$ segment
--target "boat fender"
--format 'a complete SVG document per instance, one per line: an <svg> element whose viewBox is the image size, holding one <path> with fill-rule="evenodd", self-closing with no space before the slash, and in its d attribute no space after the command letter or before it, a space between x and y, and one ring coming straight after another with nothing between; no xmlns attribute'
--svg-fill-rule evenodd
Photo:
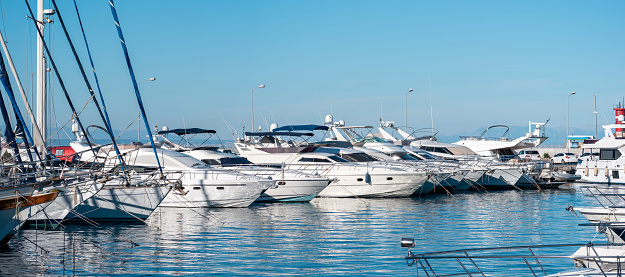
<svg viewBox="0 0 625 277"><path fill-rule="evenodd" d="M605 169L605 175L606 177L609 176L609 171L607 167Z"/></svg>
<svg viewBox="0 0 625 277"><path fill-rule="evenodd" d="M588 166L586 166L584 172L585 176L588 176L589 174L589 170Z"/></svg>
<svg viewBox="0 0 625 277"><path fill-rule="evenodd" d="M597 176L598 174L598 169L596 166L594 169L594 176Z"/></svg>
<svg viewBox="0 0 625 277"><path fill-rule="evenodd" d="M371 177L368 171L365 175L364 180L365 178L365 183L369 184L370 186L371 184Z"/></svg>

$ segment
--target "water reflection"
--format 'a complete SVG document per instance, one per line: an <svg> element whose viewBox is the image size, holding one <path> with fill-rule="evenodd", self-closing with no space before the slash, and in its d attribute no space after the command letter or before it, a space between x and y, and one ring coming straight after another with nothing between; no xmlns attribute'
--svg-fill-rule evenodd
<svg viewBox="0 0 625 277"><path fill-rule="evenodd" d="M533 244L580 243L590 241L595 233L593 228L576 226L586 221L564 210L569 204L578 206L591 205L593 201L572 190L546 190L542 191L511 191L484 193L466 193L453 196L439 195L416 198L392 199L315 199L309 203L278 203L256 204L242 209L196 209L158 208L145 224L104 224L93 226L85 224L68 226L68 230L24 230L10 244L10 249L0 251L0 268L2 274L19 275L109 275L181 275L190 274L213 275L298 275L415 274L414 269L406 266L403 259L406 251L398 246L401 237L414 237L417 241L415 253L463 248ZM35 242L50 253L35 252L35 247L29 240ZM128 239L140 245L134 248Z"/></svg>

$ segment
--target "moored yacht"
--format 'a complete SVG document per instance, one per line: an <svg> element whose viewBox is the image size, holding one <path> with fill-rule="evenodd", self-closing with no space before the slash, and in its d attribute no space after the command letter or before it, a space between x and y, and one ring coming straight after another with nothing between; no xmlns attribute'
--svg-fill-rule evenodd
<svg viewBox="0 0 625 277"><path fill-rule="evenodd" d="M491 190L520 189L531 189L536 188L536 184L531 177L526 175L521 167L502 163L491 158L486 159L475 152L471 149L462 145L439 142L434 134L415 137L394 126L389 126L402 135L403 139L396 139L381 127L379 128L383 137L393 140L399 144L422 150L426 151L442 159L453 160L463 164L471 169L462 182L463 186L469 186L482 189Z"/></svg>
<svg viewBox="0 0 625 277"><path fill-rule="evenodd" d="M617 124L603 125L605 136L601 139L592 144L588 143L581 147L586 151L590 150L594 152L599 152L598 158L585 159L578 163L576 173L581 176L582 181L597 183L625 184L625 173L623 170L625 167L625 156L623 154L625 150L625 125L625 121L619 121L617 116Z"/></svg>
<svg viewBox="0 0 625 277"><path fill-rule="evenodd" d="M197 159L213 167L218 167L225 168L246 174L254 175L272 180L275 184L263 192L256 201L260 202L269 201L300 202L304 202L309 201L316 197L321 191L327 187L332 180L318 175L289 170L283 168L265 167L256 166L252 163L243 157L228 153L219 152L216 148L199 145L197 147L189 143L184 146L179 144L173 143L164 136L173 133L178 135L183 139L188 135L203 134L213 134L215 131L196 128L188 129L178 129L168 130L164 129L158 133L162 136L158 137L164 142L161 148L168 149L184 153Z"/></svg>
<svg viewBox="0 0 625 277"><path fill-rule="evenodd" d="M417 191L428 177L425 172L408 172L392 167L356 163L350 162L338 156L329 153L315 152L316 146L296 146L292 143L279 139L280 136L287 137L312 136L308 133L286 132L259 132L253 133L247 132L246 137L257 138L257 142L247 141L235 141L235 146L240 154L255 164L264 165L284 166L285 168L308 173L317 174L337 180L323 190L318 196L323 197L407 197Z"/></svg>
<svg viewBox="0 0 625 277"><path fill-rule="evenodd" d="M159 170L159 162L162 167L163 172L167 174L168 178L180 180L181 187L169 193L160 205L164 207L247 207L259 197L261 193L268 189L274 183L267 179L224 169L212 168L199 160L183 153L158 148L156 150L141 147L123 150L124 158L129 168L137 172L153 172ZM80 142L72 142L72 147L77 150L81 147ZM153 151L158 153L158 162ZM115 159L109 159L108 162L115 162ZM103 148L100 152L107 152Z"/></svg>
<svg viewBox="0 0 625 277"><path fill-rule="evenodd" d="M473 136L460 136L461 140L453 144L455 144L464 146L469 148L474 152L482 157L493 158L504 162L516 158L516 151L518 150L537 147L543 143L548 137L545 135L544 128L548 121L544 123L529 122L530 131L523 136L515 139L512 139L506 136L509 131L509 127L504 125L497 125L491 126L484 130L481 135L477 137ZM488 132L496 128L504 128L507 130L499 137L488 137ZM530 128L535 127L533 131Z"/></svg>

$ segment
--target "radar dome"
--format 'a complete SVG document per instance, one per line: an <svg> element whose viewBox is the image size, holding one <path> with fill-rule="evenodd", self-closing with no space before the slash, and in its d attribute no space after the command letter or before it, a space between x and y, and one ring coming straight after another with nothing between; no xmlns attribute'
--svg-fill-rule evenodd
<svg viewBox="0 0 625 277"><path fill-rule="evenodd" d="M325 123L328 124L332 124L333 122L333 116L331 115L326 115L325 119Z"/></svg>

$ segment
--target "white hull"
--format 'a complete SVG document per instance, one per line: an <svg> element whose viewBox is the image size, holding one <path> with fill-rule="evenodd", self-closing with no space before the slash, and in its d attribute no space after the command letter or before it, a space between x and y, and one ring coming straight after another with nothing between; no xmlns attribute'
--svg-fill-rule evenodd
<svg viewBox="0 0 625 277"><path fill-rule="evenodd" d="M622 258L619 259L615 257L625 257L625 248L622 246L584 246L577 250L572 257L577 265L585 268L596 269L600 269L607 273L611 272L616 274L622 266ZM579 276L588 276L586 275L576 275Z"/></svg>
<svg viewBox="0 0 625 277"><path fill-rule="evenodd" d="M166 207L179 207L183 208L208 207L246 207L258 199L262 193L270 187L273 183L272 181L246 180L221 180L217 179L213 180L211 177L199 178L186 172L182 182L182 191L178 190L172 191L159 206Z"/></svg>
<svg viewBox="0 0 625 277"><path fill-rule="evenodd" d="M330 180L326 178L310 178L306 179L281 179L276 181L277 184L263 193L256 201L260 202L267 201L303 202L312 200L314 198L330 184Z"/></svg>
<svg viewBox="0 0 625 277"><path fill-rule="evenodd" d="M64 186L52 187L59 190L59 194L53 202L40 212L28 220L31 221L39 221L50 220L49 223L54 224L64 219L70 212L84 201L97 194L104 186L102 183L92 181L84 182L83 183Z"/></svg>
<svg viewBox="0 0 625 277"><path fill-rule="evenodd" d="M621 162L620 160L616 161L600 161L593 160L589 161L584 161L576 167L576 175L581 175L581 181L593 183L618 184L625 184L625 172L621 166L623 166L616 162ZM590 162L590 166L586 166L589 164ZM619 166L618 168L615 166Z"/></svg>
<svg viewBox="0 0 625 277"><path fill-rule="evenodd" d="M592 222L600 222L598 221L607 222L625 222L625 208L582 208L577 210L588 220Z"/></svg>
<svg viewBox="0 0 625 277"><path fill-rule="evenodd" d="M149 187L145 186L135 187L118 187L104 186L97 194L78 205L66 218L70 220L79 220L86 218L97 221L131 221L147 219L168 194L171 188L167 186L157 186Z"/></svg>
<svg viewBox="0 0 625 277"><path fill-rule="evenodd" d="M372 183L368 184L363 180L357 181L364 178L362 174L331 175L327 175L338 179L332 183L317 196L322 197L409 197L423 185L427 179L426 173L418 174L395 174L391 171L386 174L370 174ZM392 181L387 179L392 177Z"/></svg>

